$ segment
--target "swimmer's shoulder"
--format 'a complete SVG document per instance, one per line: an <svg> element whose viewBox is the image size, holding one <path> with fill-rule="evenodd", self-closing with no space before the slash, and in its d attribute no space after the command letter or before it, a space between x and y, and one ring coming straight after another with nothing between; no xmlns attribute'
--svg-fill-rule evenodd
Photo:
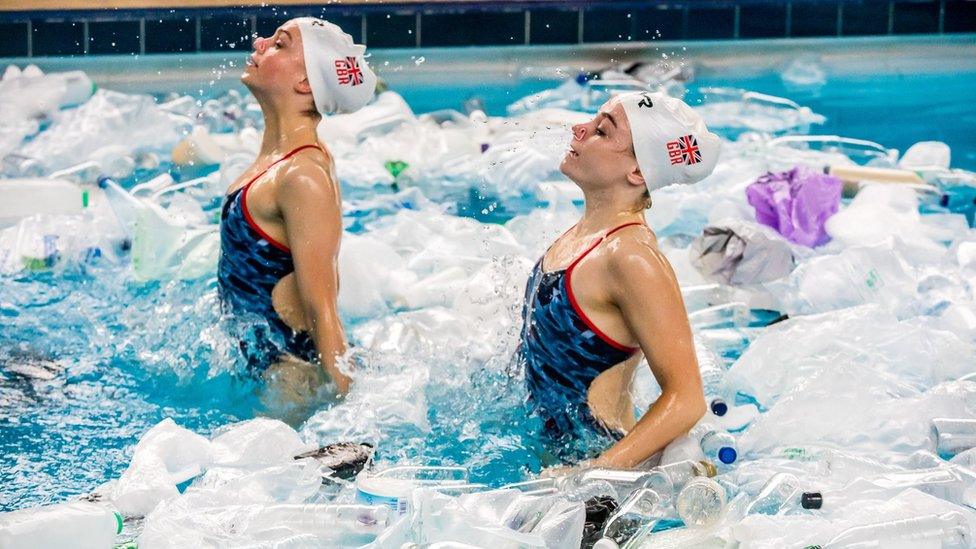
<svg viewBox="0 0 976 549"><path fill-rule="evenodd" d="M285 165L280 169L276 178L276 193L279 203L297 200L333 199L339 196L339 185L337 180L331 155L324 149L309 149L293 156L287 160Z"/></svg>
<svg viewBox="0 0 976 549"><path fill-rule="evenodd" d="M670 285L675 283L675 276L668 260L659 248L656 236L649 227L635 225L620 230L609 237L607 243L606 266L608 273L613 279L628 287L646 285L652 288L659 285Z"/></svg>

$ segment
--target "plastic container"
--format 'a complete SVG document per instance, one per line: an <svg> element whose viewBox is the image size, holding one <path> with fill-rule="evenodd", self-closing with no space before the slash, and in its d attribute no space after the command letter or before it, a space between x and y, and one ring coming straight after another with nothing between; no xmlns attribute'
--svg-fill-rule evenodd
<svg viewBox="0 0 976 549"><path fill-rule="evenodd" d="M608 520L603 531L603 538L612 540L617 544L623 543L633 537L639 530L657 522L665 516L662 497L652 489L644 488L633 493Z"/></svg>
<svg viewBox="0 0 976 549"><path fill-rule="evenodd" d="M85 502L72 502L55 505L26 509L0 515L0 549L42 548L47 549L109 549L113 547L116 535L122 532L123 518L119 513L102 506Z"/></svg>
<svg viewBox="0 0 976 549"><path fill-rule="evenodd" d="M948 459L971 448L976 447L976 419L960 418L934 418L932 421L937 443L937 451L941 457Z"/></svg>
<svg viewBox="0 0 976 549"><path fill-rule="evenodd" d="M708 527L714 525L723 515L727 502L726 490L711 478L699 477L688 482L678 495L675 505L678 516L688 527Z"/></svg>
<svg viewBox="0 0 976 549"><path fill-rule="evenodd" d="M459 467L425 467L404 466L394 467L373 473L362 472L356 479L356 501L368 505L380 505L388 507L399 515L405 515L409 510L409 502L413 489L420 487L459 487L467 485L467 469Z"/></svg>
<svg viewBox="0 0 976 549"><path fill-rule="evenodd" d="M3 198L0 202L0 227L13 224L23 218L38 214L51 215L64 215L81 213L87 207L88 193L79 185L64 180L39 179L16 179L0 180L0 194Z"/></svg>

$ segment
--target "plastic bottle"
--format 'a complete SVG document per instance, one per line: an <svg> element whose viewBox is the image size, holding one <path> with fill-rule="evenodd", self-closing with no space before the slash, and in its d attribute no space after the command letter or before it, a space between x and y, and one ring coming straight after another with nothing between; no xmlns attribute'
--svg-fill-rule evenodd
<svg viewBox="0 0 976 549"><path fill-rule="evenodd" d="M704 455L707 460L716 464L730 465L736 461L738 456L738 452L734 436L726 432L718 431L708 431L702 438L700 444Z"/></svg>
<svg viewBox="0 0 976 549"><path fill-rule="evenodd" d="M242 524L241 530L259 532L274 528L285 528L297 534L304 534L343 542L344 545L357 541L362 544L368 543L385 529L393 515L391 509L381 506L319 504L275 504L261 507Z"/></svg>
<svg viewBox="0 0 976 549"><path fill-rule="evenodd" d="M63 108L77 106L86 102L96 91L97 87L84 71L70 71L68 72L49 74L48 77L62 82L64 86L64 93L59 106Z"/></svg>
<svg viewBox="0 0 976 549"><path fill-rule="evenodd" d="M708 527L714 525L722 516L726 508L727 498L725 488L710 478L700 477L692 480L682 488L677 498L675 505L678 515L687 526L696 527Z"/></svg>
<svg viewBox="0 0 976 549"><path fill-rule="evenodd" d="M785 447L778 451L779 456L788 459L807 462L816 462L818 475L831 477L835 480L851 480L863 477L869 477L889 472L899 471L900 469L862 456L846 453L830 448Z"/></svg>
<svg viewBox="0 0 976 549"><path fill-rule="evenodd" d="M98 187L103 190L110 206L123 229L130 238L134 235L137 221L140 212L149 208L146 204L133 196L110 178L103 177L98 180Z"/></svg>
<svg viewBox="0 0 976 549"><path fill-rule="evenodd" d="M718 358L712 352L699 352L699 366L704 395L710 411L717 416L724 416L727 412L732 396L726 382L726 370L719 362Z"/></svg>
<svg viewBox="0 0 976 549"><path fill-rule="evenodd" d="M48 506L25 509L0 515L0 548L91 549L104 549L112 547L116 535L122 531L123 519L119 513L102 506L85 502L71 502Z"/></svg>
<svg viewBox="0 0 976 549"><path fill-rule="evenodd" d="M639 530L657 522L666 515L661 496L653 490L648 488L643 488L635 492L625 501L621 505L615 514L608 519L603 531L603 537L608 538L618 544L623 543L633 537Z"/></svg>
<svg viewBox="0 0 976 549"><path fill-rule="evenodd" d="M945 549L962 549L972 547L973 537L965 517L959 512L950 512L940 515L928 515L907 519L886 521L854 527L845 530L823 545L824 549L836 549L868 547L883 547L895 545L907 548L906 542L910 542L917 546L938 547Z"/></svg>
<svg viewBox="0 0 976 549"><path fill-rule="evenodd" d="M376 472L362 472L356 478L356 500L362 504L387 506L399 515L404 515L408 513L410 496L414 488L421 487L455 486L467 484L468 473L466 468L455 467L399 466Z"/></svg>
<svg viewBox="0 0 976 549"><path fill-rule="evenodd" d="M697 461L704 459L717 464L729 465L736 461L738 455L734 437L727 433L719 430L709 423L700 423L685 435L676 439L664 449L661 459L661 464L666 464L689 460Z"/></svg>
<svg viewBox="0 0 976 549"><path fill-rule="evenodd" d="M957 454L972 448L976 447L976 419L956 418L934 418L932 422L936 437L937 445L937 452L945 459L949 459Z"/></svg>
<svg viewBox="0 0 976 549"><path fill-rule="evenodd" d="M54 179L9 179L2 182L2 191L3 198L0 202L0 226L12 224L25 217L38 214L63 215L81 213L87 204L84 189L76 184L66 181Z"/></svg>
<svg viewBox="0 0 976 549"><path fill-rule="evenodd" d="M800 483L797 477L788 473L777 473L770 478L746 509L746 514L754 514L775 515L793 508L800 498Z"/></svg>
<svg viewBox="0 0 976 549"><path fill-rule="evenodd" d="M647 470L590 469L569 477L556 484L561 491L568 491L578 486L597 481L606 481L620 494L628 494L643 488L653 489L665 502L672 500L676 491L693 478L700 476L711 477L717 474L716 466L706 461L687 460L660 466Z"/></svg>
<svg viewBox="0 0 976 549"><path fill-rule="evenodd" d="M733 433L743 431L760 413L756 405L752 404L745 404L740 406L735 406L729 407L727 412L721 416L712 417L709 421L719 429Z"/></svg>

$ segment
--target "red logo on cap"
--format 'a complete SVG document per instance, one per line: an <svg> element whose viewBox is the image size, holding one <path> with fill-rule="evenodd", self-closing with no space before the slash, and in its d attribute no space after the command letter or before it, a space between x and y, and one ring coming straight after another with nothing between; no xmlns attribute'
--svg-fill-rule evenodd
<svg viewBox="0 0 976 549"><path fill-rule="evenodd" d="M362 72L355 57L347 57L344 59L339 59L335 61L335 66L339 84L342 85L350 85L355 86L363 83L363 77Z"/></svg>
<svg viewBox="0 0 976 549"><path fill-rule="evenodd" d="M666 145L671 165L682 164L690 165L702 162L701 152L698 146L697 141L693 135L687 135L667 143Z"/></svg>

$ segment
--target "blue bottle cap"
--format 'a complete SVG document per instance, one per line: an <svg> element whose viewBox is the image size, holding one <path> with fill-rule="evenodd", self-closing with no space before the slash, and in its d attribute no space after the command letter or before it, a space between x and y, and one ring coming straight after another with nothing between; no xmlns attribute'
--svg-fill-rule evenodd
<svg viewBox="0 0 976 549"><path fill-rule="evenodd" d="M737 458L737 453L735 449L730 447L721 447L718 452L718 457L720 461L724 464L730 464L735 462Z"/></svg>
<svg viewBox="0 0 976 549"><path fill-rule="evenodd" d="M728 410L728 406L725 401L719 398L713 399L710 404L710 408L713 414L717 416L724 416Z"/></svg>

